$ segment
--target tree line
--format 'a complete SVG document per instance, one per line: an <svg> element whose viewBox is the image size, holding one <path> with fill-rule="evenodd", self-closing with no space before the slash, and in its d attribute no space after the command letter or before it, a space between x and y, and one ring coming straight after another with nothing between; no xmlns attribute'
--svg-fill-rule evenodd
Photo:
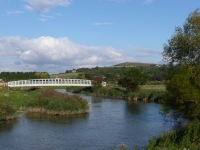
<svg viewBox="0 0 200 150"><path fill-rule="evenodd" d="M2 80L6 82L10 81L19 80L36 79L49 78L50 78L50 77L49 73L45 72L0 72L0 79L4 79Z"/></svg>

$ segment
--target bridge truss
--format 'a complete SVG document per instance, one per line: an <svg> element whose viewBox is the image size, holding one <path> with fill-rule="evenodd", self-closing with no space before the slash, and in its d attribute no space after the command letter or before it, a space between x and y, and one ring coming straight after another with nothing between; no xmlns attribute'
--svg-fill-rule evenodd
<svg viewBox="0 0 200 150"><path fill-rule="evenodd" d="M38 79L22 80L8 82L8 87L24 87L41 86L92 86L92 82L91 80L75 79L64 79L56 78L53 78L49 79Z"/></svg>

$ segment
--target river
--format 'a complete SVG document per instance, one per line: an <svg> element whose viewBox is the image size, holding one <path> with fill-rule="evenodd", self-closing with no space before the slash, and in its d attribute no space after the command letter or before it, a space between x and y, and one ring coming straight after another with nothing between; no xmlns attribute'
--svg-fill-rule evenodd
<svg viewBox="0 0 200 150"><path fill-rule="evenodd" d="M164 120L162 115L159 112L160 104L120 100L114 99L100 98L84 95L79 95L88 100L90 107L89 114L62 116L51 116L35 114L24 114L21 118L8 122L0 123L0 149L5 150L77 150L111 150L113 146L118 150L120 145L125 144L127 148L131 149L136 145L140 148L148 144L149 140L153 137L171 130L174 130L181 127L179 125ZM65 89L59 89L58 92L66 92Z"/></svg>

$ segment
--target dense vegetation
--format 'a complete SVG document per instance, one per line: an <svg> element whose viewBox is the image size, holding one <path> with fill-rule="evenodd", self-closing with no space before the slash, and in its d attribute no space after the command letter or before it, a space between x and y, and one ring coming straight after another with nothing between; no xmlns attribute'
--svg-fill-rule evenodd
<svg viewBox="0 0 200 150"><path fill-rule="evenodd" d="M110 98L117 99L133 100L138 101L136 100L146 101L150 101L159 102L162 100L165 93L165 86L163 85L143 85L140 91L130 92L126 92L124 88L102 88L94 89L90 87L83 88L81 87L71 88L73 87L68 87L67 90L75 93L79 93L88 94L93 96Z"/></svg>
<svg viewBox="0 0 200 150"><path fill-rule="evenodd" d="M152 140L149 145L148 149L152 150L157 149L164 149L168 150L175 149L184 149L199 150L200 146L200 52L200 9L197 9L189 15L182 29L181 27L177 27L174 34L168 42L168 43L164 45L164 50L163 55L166 61L169 62L170 69L168 74L168 78L166 86L166 93L164 102L168 108L164 110L169 110L169 112L173 112L172 114L173 116L184 117L188 118L191 122L184 128L178 131L173 132L165 134L159 137Z"/></svg>
<svg viewBox="0 0 200 150"><path fill-rule="evenodd" d="M148 79L148 74L143 72L136 68L131 68L127 70L126 71L123 75L122 78L117 82L124 87L125 87L127 92L133 92L138 91L140 90L140 86L146 84Z"/></svg>
<svg viewBox="0 0 200 150"><path fill-rule="evenodd" d="M182 115L190 119L200 119L200 52L199 54L200 48L200 9L197 10L190 14L185 23L182 30L182 28L177 26L175 33L165 46L163 54L170 65L170 70L167 83L167 92L165 101L166 105L178 111L182 112Z"/></svg>
<svg viewBox="0 0 200 150"><path fill-rule="evenodd" d="M149 145L147 149L150 150L163 150L161 149L170 150L199 150L200 146L200 122L199 120L195 120L191 122L185 127L180 130L173 132L169 132L151 140Z"/></svg>
<svg viewBox="0 0 200 150"><path fill-rule="evenodd" d="M42 113L53 114L58 114L63 115L68 114L83 113L87 112L89 107L87 101L76 95L69 95L66 93L62 93L54 91L56 90L50 89L38 89L37 91L37 95L28 101L26 105L27 107L31 107L33 109L29 109L29 111L33 111L34 113L34 109L40 108L42 108L41 111Z"/></svg>
<svg viewBox="0 0 200 150"><path fill-rule="evenodd" d="M38 90L32 89L26 89L16 88L9 90L5 88L1 88L0 91L0 121L8 120L17 117L20 111L25 111L31 107L36 107L44 109L52 112L52 113L49 114L58 114L62 115L69 114L83 113L87 112L88 108L88 104L87 101L76 95L72 96L65 94L59 93L51 89L36 89Z"/></svg>
<svg viewBox="0 0 200 150"><path fill-rule="evenodd" d="M0 79L4 79L2 80L6 82L8 81L19 80L36 79L43 78L48 78L50 77L49 73L45 72L0 72Z"/></svg>

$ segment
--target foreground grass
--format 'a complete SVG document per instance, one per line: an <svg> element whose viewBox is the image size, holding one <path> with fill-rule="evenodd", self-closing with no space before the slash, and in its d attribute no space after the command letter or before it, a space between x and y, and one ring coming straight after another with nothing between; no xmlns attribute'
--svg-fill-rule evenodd
<svg viewBox="0 0 200 150"><path fill-rule="evenodd" d="M147 148L149 150L199 150L200 148L200 121L198 120L197 120L190 122L188 125L180 130L171 132L169 132L156 138L153 138L150 142Z"/></svg>
<svg viewBox="0 0 200 150"><path fill-rule="evenodd" d="M29 99L36 93L32 92L30 92L16 88L12 90L8 90L5 88L1 88L0 91L0 121L2 121L12 119L19 114L19 111L22 106L24 106L24 103Z"/></svg>

